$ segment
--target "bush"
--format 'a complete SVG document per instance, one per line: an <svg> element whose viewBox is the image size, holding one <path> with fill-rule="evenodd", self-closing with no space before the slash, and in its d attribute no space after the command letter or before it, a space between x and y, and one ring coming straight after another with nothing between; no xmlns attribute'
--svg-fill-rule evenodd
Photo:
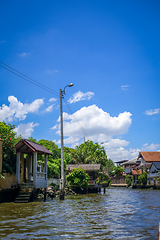
<svg viewBox="0 0 160 240"><path fill-rule="evenodd" d="M138 177L138 183L139 183L144 186L147 184L147 172L145 171L139 176Z"/></svg>
<svg viewBox="0 0 160 240"><path fill-rule="evenodd" d="M126 175L125 180L125 182L129 188L132 184L133 178L133 176L127 175Z"/></svg>
<svg viewBox="0 0 160 240"><path fill-rule="evenodd" d="M90 178L89 175L86 174L86 171L81 168L74 168L70 174L69 175L68 174L66 178L69 184L69 185L78 187L82 187L82 188L87 186L89 185L88 182Z"/></svg>

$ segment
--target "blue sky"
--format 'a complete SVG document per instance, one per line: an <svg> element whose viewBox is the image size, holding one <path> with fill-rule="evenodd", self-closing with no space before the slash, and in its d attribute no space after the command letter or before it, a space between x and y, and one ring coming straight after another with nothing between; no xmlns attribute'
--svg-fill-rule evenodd
<svg viewBox="0 0 160 240"><path fill-rule="evenodd" d="M13 1L0 1L0 62L0 79L1 83L0 92L0 120L16 125L16 132L26 138L30 136L37 139L46 139L54 141L60 146L59 123L59 91L71 82L75 83L72 88L66 88L66 94L63 102L64 120L64 142L65 146L73 147L82 143L84 139L102 143L106 150L108 157L115 161L137 157L140 150L160 150L160 93L160 16L159 12L160 4L159 0L147 1L121 1L117 0L109 1L99 1L93 0L71 1L40 1ZM54 91L53 94L38 87L3 68L11 69L4 63Z"/></svg>

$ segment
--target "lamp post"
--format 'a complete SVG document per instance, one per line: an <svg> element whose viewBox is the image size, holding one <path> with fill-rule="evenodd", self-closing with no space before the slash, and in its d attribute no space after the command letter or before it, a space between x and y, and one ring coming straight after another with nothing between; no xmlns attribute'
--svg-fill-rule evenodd
<svg viewBox="0 0 160 240"><path fill-rule="evenodd" d="M71 87L75 84L71 83L70 84L65 86L63 92L61 88L60 90L60 112L61 128L61 172L60 187L60 200L64 200L64 159L63 144L63 115L62 102L62 98L64 98L65 92L65 88L67 87Z"/></svg>

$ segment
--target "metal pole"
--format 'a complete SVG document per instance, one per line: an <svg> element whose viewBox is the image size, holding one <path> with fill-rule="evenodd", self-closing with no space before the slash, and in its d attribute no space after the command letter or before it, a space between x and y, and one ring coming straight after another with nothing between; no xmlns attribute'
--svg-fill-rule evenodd
<svg viewBox="0 0 160 240"><path fill-rule="evenodd" d="M63 118L62 103L62 97L63 97L62 93L62 89L60 89L60 114L61 118L60 116L61 120L61 172L60 187L60 200L64 200L64 160L63 145Z"/></svg>

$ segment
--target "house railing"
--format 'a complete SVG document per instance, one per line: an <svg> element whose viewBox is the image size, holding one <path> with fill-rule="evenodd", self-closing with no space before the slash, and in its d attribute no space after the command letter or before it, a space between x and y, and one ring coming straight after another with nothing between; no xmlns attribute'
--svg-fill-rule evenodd
<svg viewBox="0 0 160 240"><path fill-rule="evenodd" d="M47 188L47 173L45 172L36 172L36 188Z"/></svg>

